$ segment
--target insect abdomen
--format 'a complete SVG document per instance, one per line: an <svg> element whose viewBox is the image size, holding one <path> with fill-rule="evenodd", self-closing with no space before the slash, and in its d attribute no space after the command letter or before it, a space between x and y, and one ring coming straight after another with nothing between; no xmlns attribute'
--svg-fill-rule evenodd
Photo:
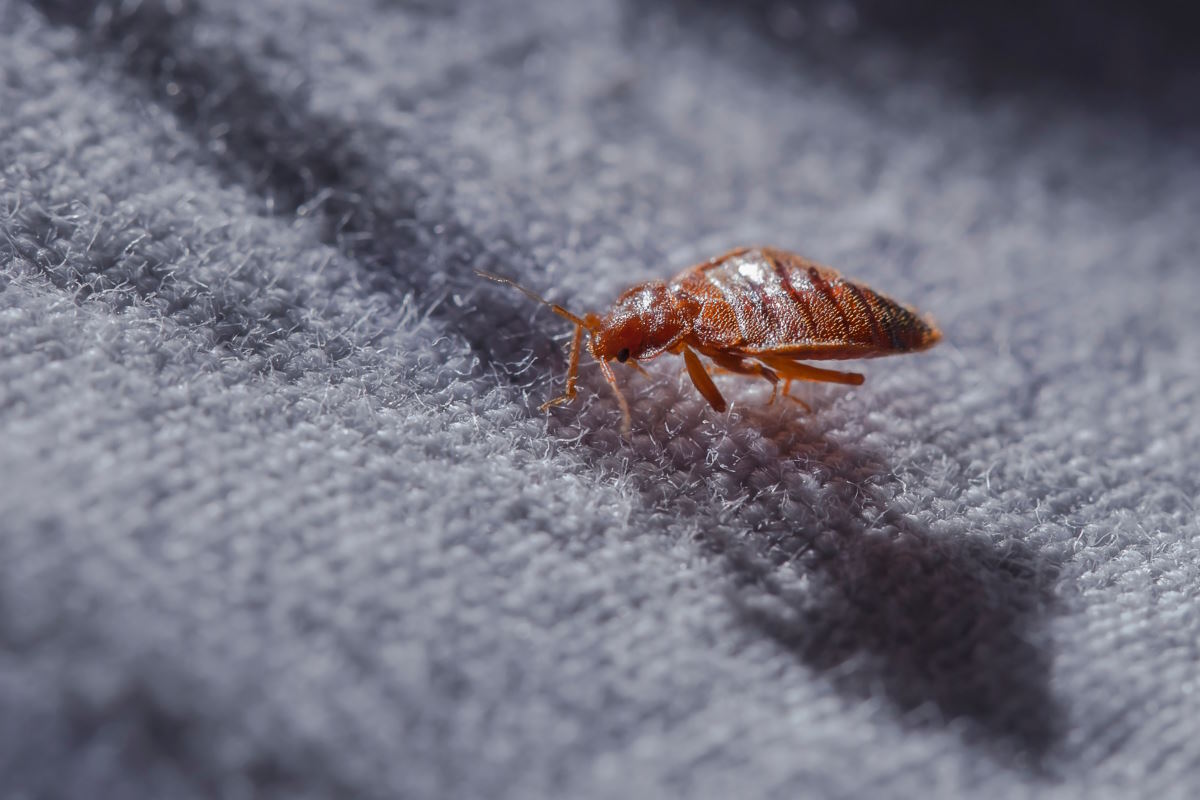
<svg viewBox="0 0 1200 800"><path fill-rule="evenodd" d="M908 308L864 286L844 279L837 273L785 251L763 248L738 250L683 273L672 282L672 289L693 298L700 306L693 328L695 338L724 348L746 352L789 352L805 358L858 358L922 349L938 341L940 334Z"/></svg>

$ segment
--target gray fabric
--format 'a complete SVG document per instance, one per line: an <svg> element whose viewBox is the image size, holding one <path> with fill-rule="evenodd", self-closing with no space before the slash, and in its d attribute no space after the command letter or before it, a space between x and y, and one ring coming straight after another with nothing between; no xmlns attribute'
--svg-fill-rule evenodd
<svg viewBox="0 0 1200 800"><path fill-rule="evenodd" d="M1192 796L1200 790L1200 542L1198 538L1200 165L1176 82L1142 103L1138 81L1097 96L1004 71L985 87L951 48L884 34L849 5L611 3L154 0L89 4L0 2L0 783L4 797L964 797ZM748 242L790 247L937 315L947 341L929 354L867 363L865 386L798 388L809 412L747 381L719 378L734 407L723 417L706 408L670 357L652 363L650 379L622 370L635 430L622 441L616 405L593 366L585 368L578 403L543 417L535 406L561 387L566 324L517 294L475 279L472 267L510 274L578 310L600 309L622 288Z"/></svg>

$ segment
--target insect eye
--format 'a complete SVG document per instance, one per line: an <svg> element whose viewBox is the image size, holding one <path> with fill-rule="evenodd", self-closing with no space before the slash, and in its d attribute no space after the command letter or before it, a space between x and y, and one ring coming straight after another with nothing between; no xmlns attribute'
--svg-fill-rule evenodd
<svg viewBox="0 0 1200 800"><path fill-rule="evenodd" d="M625 363L628 359L630 355L630 351L629 348L623 348L616 354L616 359L621 363Z"/></svg>

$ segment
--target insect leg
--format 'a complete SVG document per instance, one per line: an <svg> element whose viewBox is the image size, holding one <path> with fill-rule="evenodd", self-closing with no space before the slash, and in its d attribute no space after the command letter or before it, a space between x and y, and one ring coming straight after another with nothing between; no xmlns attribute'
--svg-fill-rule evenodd
<svg viewBox="0 0 1200 800"><path fill-rule="evenodd" d="M782 395L789 400L797 404L807 411L812 411L811 406L806 402L796 397L790 396L790 387L793 382L793 378L784 378L783 381ZM774 392L770 402L773 402L775 398Z"/></svg>
<svg viewBox="0 0 1200 800"><path fill-rule="evenodd" d="M576 325L569 356L569 362L565 388L563 394L542 404L539 410L546 411L552 407L570 402L576 395L576 385L583 329L582 325Z"/></svg>
<svg viewBox="0 0 1200 800"><path fill-rule="evenodd" d="M778 372L784 379L836 383L850 385L861 385L865 378L859 373L842 372L814 367L791 359L786 356L764 354L755 355Z"/></svg>
<svg viewBox="0 0 1200 800"><path fill-rule="evenodd" d="M629 359L626 363L626 365L633 369L643 376L648 378L652 376L634 359Z"/></svg>
<svg viewBox="0 0 1200 800"><path fill-rule="evenodd" d="M779 375L773 370L761 363L725 352L704 350L702 352L716 363L724 370L728 372L762 377L772 383L772 394L767 405L774 403L779 393ZM807 409L807 404L787 394L791 381L787 378L782 394Z"/></svg>
<svg viewBox="0 0 1200 800"><path fill-rule="evenodd" d="M682 352L689 376L697 389L717 412L722 413L727 409L727 403L713 382L699 358L690 348L684 347Z"/></svg>
<svg viewBox="0 0 1200 800"><path fill-rule="evenodd" d="M612 388L616 397L623 416L622 430L622 434L628 434L631 429L631 415L627 402L624 397L619 388L614 374L608 362L603 360L598 360L598 363L605 378Z"/></svg>
<svg viewBox="0 0 1200 800"><path fill-rule="evenodd" d="M760 363L724 352L718 351L700 350L704 355L711 359L720 367L728 372L762 377L774 384L778 383L779 377L774 371Z"/></svg>

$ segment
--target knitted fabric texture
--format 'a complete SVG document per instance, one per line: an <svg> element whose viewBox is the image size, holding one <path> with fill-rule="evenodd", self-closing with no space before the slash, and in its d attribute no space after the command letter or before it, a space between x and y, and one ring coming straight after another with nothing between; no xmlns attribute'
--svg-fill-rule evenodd
<svg viewBox="0 0 1200 800"><path fill-rule="evenodd" d="M158 0L82 3L0 1L0 793L6 797L687 798L1196 796L1200 791L1200 423L1200 225L1200 168L1187 72L1171 71L1153 24L1134 14L1128 39L1063 56L1001 29L1048 64L976 49L958 21L944 38L876 10L889 4L464 0L460 2ZM475 268L509 275L576 311L602 311L621 289L749 243L789 248L937 316L946 340L929 353L864 363L865 386L793 386L807 406L769 400L766 383L717 376L731 410L713 413L670 355L618 375L634 414L630 437L599 371L584 363L577 402L543 416L536 406L561 390L570 325L517 293L478 279Z"/></svg>

